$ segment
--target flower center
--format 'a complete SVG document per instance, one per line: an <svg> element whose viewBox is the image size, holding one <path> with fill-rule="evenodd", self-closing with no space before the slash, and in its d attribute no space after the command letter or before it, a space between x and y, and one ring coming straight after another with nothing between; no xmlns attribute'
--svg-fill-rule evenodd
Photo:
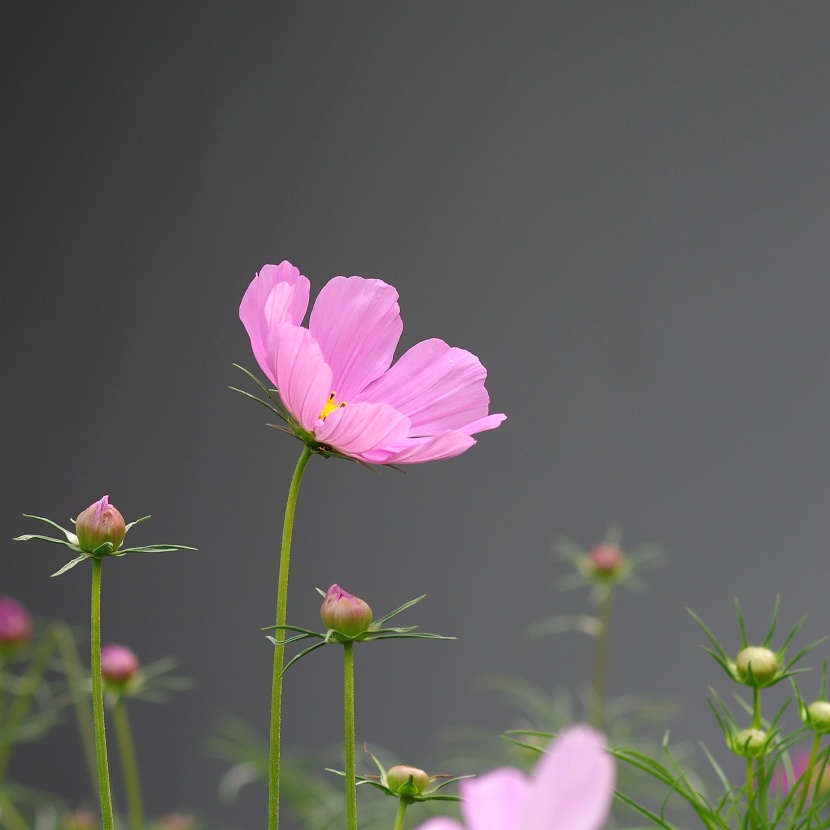
<svg viewBox="0 0 830 830"><path fill-rule="evenodd" d="M345 407L348 403L344 402L336 402L336 392L332 391L319 416L319 420L325 420L328 415L334 410Z"/></svg>

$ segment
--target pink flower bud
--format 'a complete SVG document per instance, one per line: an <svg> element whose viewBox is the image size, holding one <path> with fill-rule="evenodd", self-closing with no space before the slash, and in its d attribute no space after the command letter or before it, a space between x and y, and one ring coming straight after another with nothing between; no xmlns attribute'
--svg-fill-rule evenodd
<svg viewBox="0 0 830 830"><path fill-rule="evenodd" d="M589 551L588 556L592 571L597 575L608 576L616 575L625 563L626 558L622 549L617 545L605 542L596 546Z"/></svg>
<svg viewBox="0 0 830 830"><path fill-rule="evenodd" d="M125 522L120 512L110 504L106 494L103 498L90 506L77 517L75 524L76 533L80 549L89 553L108 541L113 547L113 552L119 548L125 536L126 530Z"/></svg>
<svg viewBox="0 0 830 830"><path fill-rule="evenodd" d="M329 628L348 637L355 637L368 629L372 621L372 610L366 602L341 589L337 584L333 584L328 590L320 611L322 621Z"/></svg>
<svg viewBox="0 0 830 830"><path fill-rule="evenodd" d="M124 686L135 674L139 668L139 661L132 650L122 645L110 644L103 647L101 653L101 673L104 680L113 685Z"/></svg>
<svg viewBox="0 0 830 830"><path fill-rule="evenodd" d="M30 639L33 629L33 622L28 612L21 604L11 597L0 597L0 646L15 646Z"/></svg>
<svg viewBox="0 0 830 830"><path fill-rule="evenodd" d="M420 769L404 765L396 765L389 769L386 776L387 786L392 792L405 797L409 797L422 794L428 787L430 779L426 772Z"/></svg>

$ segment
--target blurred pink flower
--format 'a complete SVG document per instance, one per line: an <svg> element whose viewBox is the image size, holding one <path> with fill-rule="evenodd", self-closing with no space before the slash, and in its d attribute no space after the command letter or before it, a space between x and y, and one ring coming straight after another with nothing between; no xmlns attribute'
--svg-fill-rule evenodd
<svg viewBox="0 0 830 830"><path fill-rule="evenodd" d="M262 371L276 386L296 433L313 446L329 447L343 455L369 463L386 464L413 463L457 456L475 443L472 434L497 427L507 416L488 413L489 397L484 385L486 371L476 356L437 339L424 340L407 351L393 366L392 361L403 328L395 288L377 279L335 277L322 288L311 311L308 327L301 326L309 301L309 280L287 261L277 265L265 265L249 286L240 305L240 317L249 335L254 355Z"/></svg>
<svg viewBox="0 0 830 830"><path fill-rule="evenodd" d="M452 819L434 818L419 826L416 830L600 830L608 818L615 780L614 759L606 752L603 734L585 725L577 725L564 730L552 743L537 765L530 779L517 769L505 767L460 783L461 809L467 828Z"/></svg>
<svg viewBox="0 0 830 830"><path fill-rule="evenodd" d="M31 637L34 625L31 617L27 610L16 600L11 597L5 596L0 598L0 646L14 646L27 641Z"/></svg>
<svg viewBox="0 0 830 830"><path fill-rule="evenodd" d="M134 652L128 647L117 644L108 644L101 649L101 673L104 680L112 684L121 686L127 683L139 669L139 662Z"/></svg>

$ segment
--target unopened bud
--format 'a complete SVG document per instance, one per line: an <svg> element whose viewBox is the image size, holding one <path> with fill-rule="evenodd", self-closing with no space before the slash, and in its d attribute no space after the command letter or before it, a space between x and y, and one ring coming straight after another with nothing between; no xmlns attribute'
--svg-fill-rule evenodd
<svg viewBox="0 0 830 830"><path fill-rule="evenodd" d="M27 610L17 601L10 597L0 597L0 647L14 647L29 640L33 630L33 622Z"/></svg>
<svg viewBox="0 0 830 830"><path fill-rule="evenodd" d="M75 526L79 547L87 553L91 553L103 544L109 542L113 547L113 552L119 548L124 539L126 531L125 522L120 512L109 503L108 496L105 496L82 512L76 519Z"/></svg>
<svg viewBox="0 0 830 830"><path fill-rule="evenodd" d="M101 674L103 679L110 684L117 686L124 686L135 674L139 668L139 662L133 651L126 646L114 644L110 644L101 649Z"/></svg>
<svg viewBox="0 0 830 830"><path fill-rule="evenodd" d="M404 797L410 797L422 794L427 789L430 779L426 772L420 769L404 765L398 765L390 768L386 774L387 786L393 792Z"/></svg>
<svg viewBox="0 0 830 830"><path fill-rule="evenodd" d="M807 711L808 717L805 722L809 726L818 732L826 732L830 731L830 702L823 700L819 700L807 705Z"/></svg>
<svg viewBox="0 0 830 830"><path fill-rule="evenodd" d="M626 563L626 556L622 549L617 545L608 542L604 542L591 549L587 554L591 570L595 575L606 577L616 576Z"/></svg>
<svg viewBox="0 0 830 830"><path fill-rule="evenodd" d="M754 758L764 754L768 743L768 738L767 733L759 729L751 728L741 730L733 736L731 748L733 752L747 758Z"/></svg>
<svg viewBox="0 0 830 830"><path fill-rule="evenodd" d="M95 813L85 810L77 810L62 817L59 825L61 830L96 830L99 826L98 818Z"/></svg>
<svg viewBox="0 0 830 830"><path fill-rule="evenodd" d="M363 600L350 594L334 584L327 591L320 613L322 621L327 628L349 637L355 637L368 630L372 620L372 611L368 604Z"/></svg>
<svg viewBox="0 0 830 830"><path fill-rule="evenodd" d="M750 646L741 650L737 656L736 663L737 672L742 681L748 685L764 685L775 678L779 667L778 657L775 652L765 647Z"/></svg>

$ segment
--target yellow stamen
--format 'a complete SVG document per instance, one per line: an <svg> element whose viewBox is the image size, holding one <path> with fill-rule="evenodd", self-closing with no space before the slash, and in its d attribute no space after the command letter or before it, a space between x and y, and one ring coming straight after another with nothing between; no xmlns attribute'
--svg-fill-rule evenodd
<svg viewBox="0 0 830 830"><path fill-rule="evenodd" d="M330 395L319 416L319 420L324 420L331 412L339 408L342 408L346 406L346 402L337 403L335 399L337 393L333 391Z"/></svg>

